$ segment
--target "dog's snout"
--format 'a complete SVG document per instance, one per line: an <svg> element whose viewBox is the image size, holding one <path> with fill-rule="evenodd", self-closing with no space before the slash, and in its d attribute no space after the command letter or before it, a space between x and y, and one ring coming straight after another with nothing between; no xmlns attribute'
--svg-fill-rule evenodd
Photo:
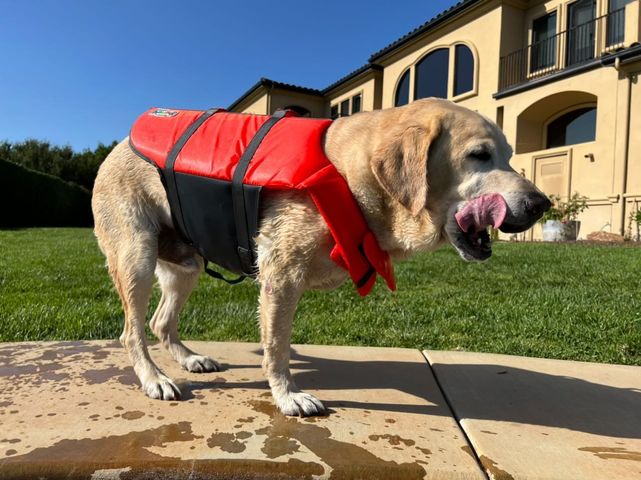
<svg viewBox="0 0 641 480"><path fill-rule="evenodd" d="M526 201L525 209L528 215L535 217L540 217L544 212L548 211L551 207L551 202L549 198L543 195L537 193L530 196Z"/></svg>

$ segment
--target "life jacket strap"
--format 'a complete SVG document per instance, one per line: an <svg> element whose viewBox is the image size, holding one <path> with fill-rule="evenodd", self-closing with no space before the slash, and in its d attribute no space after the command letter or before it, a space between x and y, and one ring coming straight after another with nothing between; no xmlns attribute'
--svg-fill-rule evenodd
<svg viewBox="0 0 641 480"><path fill-rule="evenodd" d="M278 110L261 126L252 139L243 153L233 173L231 189L232 189L232 198L237 240L237 250L241 263L241 268L244 275L249 276L255 276L257 269L255 255L252 246L252 240L249 235L249 229L248 225L243 184L246 172L253 157L261 143L274 125L281 119L285 117L288 112L287 110Z"/></svg>
<svg viewBox="0 0 641 480"><path fill-rule="evenodd" d="M239 283L243 281L246 277L244 274L235 279L228 279L224 277L221 273L208 267L210 261L205 261L205 265L204 269L206 273L212 277L223 281L230 285L234 285Z"/></svg>
<svg viewBox="0 0 641 480"><path fill-rule="evenodd" d="M176 176L174 167L177 158L184 146L191 137L206 120L216 113L225 109L217 108L211 108L206 111L199 117L183 132L170 151L165 162L164 175L165 185L169 203L172 207L171 212L173 219L174 226L183 240L192 245L193 241L187 229L184 221L182 209L176 183Z"/></svg>

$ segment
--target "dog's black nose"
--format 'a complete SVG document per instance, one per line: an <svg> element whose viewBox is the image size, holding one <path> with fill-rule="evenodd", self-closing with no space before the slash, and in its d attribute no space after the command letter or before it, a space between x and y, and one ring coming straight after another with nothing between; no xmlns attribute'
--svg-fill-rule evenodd
<svg viewBox="0 0 641 480"><path fill-rule="evenodd" d="M537 193L530 196L527 200L526 206L526 210L527 214L533 217L540 217L542 214L550 209L552 204L549 198L543 195Z"/></svg>

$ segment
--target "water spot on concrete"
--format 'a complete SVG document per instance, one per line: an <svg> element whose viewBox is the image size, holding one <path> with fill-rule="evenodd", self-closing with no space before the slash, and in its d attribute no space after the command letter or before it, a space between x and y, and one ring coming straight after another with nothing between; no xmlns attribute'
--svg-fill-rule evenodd
<svg viewBox="0 0 641 480"><path fill-rule="evenodd" d="M159 420L164 420L165 417L163 416L157 416L156 419Z"/></svg>
<svg viewBox="0 0 641 480"><path fill-rule="evenodd" d="M436 428L430 428L431 431L442 432L443 432L443 430Z"/></svg>
<svg viewBox="0 0 641 480"><path fill-rule="evenodd" d="M54 350L47 350L38 358L41 360L57 360L64 357L64 353Z"/></svg>
<svg viewBox="0 0 641 480"><path fill-rule="evenodd" d="M17 438L11 438L9 439L4 439L0 440L0 443L6 443L13 444L21 442L21 439Z"/></svg>
<svg viewBox="0 0 641 480"><path fill-rule="evenodd" d="M295 440L313 453L333 469L329 478L337 479L359 477L357 478L378 478L410 480L415 479L422 479L426 474L425 469L417 463L400 463L384 460L376 456L367 449L354 444L333 439L329 429L318 425L301 422L296 418L287 417L280 413L271 402L263 401L249 401L250 405L255 411L267 415L271 421L271 425L257 430L256 434L265 435L269 438L279 438Z"/></svg>
<svg viewBox="0 0 641 480"><path fill-rule="evenodd" d="M118 410L124 410L124 407L120 406L116 406L115 409Z"/></svg>
<svg viewBox="0 0 641 480"><path fill-rule="evenodd" d="M433 453L429 449L416 446L415 448L420 451L424 454L426 455L430 455Z"/></svg>
<svg viewBox="0 0 641 480"><path fill-rule="evenodd" d="M482 434L483 433L494 435L497 435L497 433L495 432L485 430L481 430Z"/></svg>
<svg viewBox="0 0 641 480"><path fill-rule="evenodd" d="M207 440L207 445L211 448L219 447L222 450L229 453L239 453L245 450L245 445L241 442L234 439L234 435L230 433L225 433L222 432L218 433L213 433Z"/></svg>
<svg viewBox="0 0 641 480"><path fill-rule="evenodd" d="M285 455L289 455L299 450L300 446L296 441L281 437L268 437L265 442L261 450L268 458L273 459Z"/></svg>
<svg viewBox="0 0 641 480"><path fill-rule="evenodd" d="M5 452L6 457L7 456L11 456L16 454L18 452L14 449L10 449Z"/></svg>
<svg viewBox="0 0 641 480"><path fill-rule="evenodd" d="M171 407L179 405L179 402L171 402L170 401L169 406L173 406Z"/></svg>
<svg viewBox="0 0 641 480"><path fill-rule="evenodd" d="M485 469L490 475L493 480L514 480L513 476L507 472L503 470L498 467L496 462L489 458L483 455L478 458Z"/></svg>
<svg viewBox="0 0 641 480"><path fill-rule="evenodd" d="M399 445L402 443L408 446L413 446L415 443L415 441L410 439L405 439L397 435L384 434L382 435L369 435L369 439L373 441L377 441L380 439L385 439L392 445Z"/></svg>
<svg viewBox="0 0 641 480"><path fill-rule="evenodd" d="M41 375L45 373L62 369L64 367L57 363L44 363L42 364L36 364L14 365L15 364L0 365L0 377L20 377L30 375ZM36 384L40 383L40 380L36 380Z"/></svg>
<svg viewBox="0 0 641 480"><path fill-rule="evenodd" d="M79 406L85 406L89 405L89 402L82 402L77 405Z"/></svg>
<svg viewBox="0 0 641 480"><path fill-rule="evenodd" d="M144 416L145 414L144 412L140 411L129 411L124 413L120 416L124 419L129 420L135 420L140 418Z"/></svg>
<svg viewBox="0 0 641 480"><path fill-rule="evenodd" d="M93 414L88 417L91 419L96 419L100 417L100 415L98 414Z"/></svg>
<svg viewBox="0 0 641 480"><path fill-rule="evenodd" d="M255 419L257 417L252 416L249 416L249 417L237 419L237 422L242 423L252 423Z"/></svg>
<svg viewBox="0 0 641 480"><path fill-rule="evenodd" d="M461 447L460 448L471 457L473 458L476 463L476 458L470 446L469 445L465 445Z"/></svg>
<svg viewBox="0 0 641 480"><path fill-rule="evenodd" d="M0 403L0 408L9 406L13 404L13 402L9 401L3 401L1 402Z"/></svg>
<svg viewBox="0 0 641 480"><path fill-rule="evenodd" d="M176 424L165 425L154 429L120 435L109 436L97 439L62 440L48 447L38 448L26 454L8 457L3 460L2 473L8 478L37 478L41 476L48 478L66 478L72 469L76 478L89 478L93 472L99 469L126 467L130 466L140 472L156 463L164 466L181 465L179 458L163 456L150 451L148 447L163 447L174 442L184 442L196 439L192 432L190 422L181 422ZM191 461L184 467L189 468ZM146 478L156 478L152 475Z"/></svg>
<svg viewBox="0 0 641 480"><path fill-rule="evenodd" d="M138 380L132 368L130 367L121 367L112 366L102 369L95 369L87 370L82 373L83 378L91 385L98 384L102 384L112 380L124 385L135 386L139 385Z"/></svg>
<svg viewBox="0 0 641 480"><path fill-rule="evenodd" d="M252 433L247 431L240 431L235 434L236 438L242 439L246 439L252 436Z"/></svg>
<svg viewBox="0 0 641 480"><path fill-rule="evenodd" d="M604 459L613 459L626 460L641 461L641 452L635 451L630 451L625 448L621 447L583 447L577 449L580 451L590 452L599 458Z"/></svg>
<svg viewBox="0 0 641 480"><path fill-rule="evenodd" d="M387 419L385 419L385 423L393 424L396 423L396 420L389 418Z"/></svg>

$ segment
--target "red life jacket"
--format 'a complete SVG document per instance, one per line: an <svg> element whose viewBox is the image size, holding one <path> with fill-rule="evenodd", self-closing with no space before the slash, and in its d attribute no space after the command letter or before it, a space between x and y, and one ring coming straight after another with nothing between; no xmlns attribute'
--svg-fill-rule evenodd
<svg viewBox="0 0 641 480"><path fill-rule="evenodd" d="M255 274L255 247L253 240L257 234L259 205L262 190L299 190L308 192L328 226L335 243L330 255L332 260L347 270L360 295L366 296L374 285L377 273L383 277L391 290L395 290L393 267L388 254L380 248L346 182L324 153L322 140L331 120L294 117L292 112L278 112L273 116L238 114L218 110L198 111L152 108L139 117L131 129L130 144L134 152L157 167L166 189L176 230L206 259L233 271L247 275Z"/></svg>

